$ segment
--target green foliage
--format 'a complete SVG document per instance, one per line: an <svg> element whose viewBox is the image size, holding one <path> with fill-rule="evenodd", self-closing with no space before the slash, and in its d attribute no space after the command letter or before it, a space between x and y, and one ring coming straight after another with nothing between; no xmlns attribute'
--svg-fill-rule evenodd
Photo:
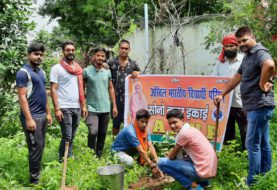
<svg viewBox="0 0 277 190"><path fill-rule="evenodd" d="M28 153L24 135L20 126L18 118L18 113L12 112L6 112L5 124L0 131L0 189L6 190L7 189L12 190L25 189L28 185L28 161L27 157ZM102 189L107 189L107 184L103 184L97 174L97 168L108 164L119 163L117 159L111 156L110 148L112 143L112 138L111 131L112 127L110 122L103 155L101 159L96 158L95 153L87 147L87 128L83 120L79 126L74 143L74 153L75 157L68 160L67 181L67 185L76 186L80 189L84 190L89 189L93 190ZM218 169L217 176L211 180L213 190L240 189L249 189L244 182L247 175L248 164L247 157L247 151L243 152L237 151L239 146L236 141L232 141L230 145L224 146L222 152L218 153ZM42 164L42 175L39 185L33 188L39 190L50 189L59 189L62 173L62 169L63 165L58 162L58 149L61 137L60 126L56 120L47 130L46 141ZM273 163L271 171L262 176L257 176L257 183L250 189L257 190L272 190L276 189L277 168L277 112L276 109L270 124L270 134L272 149L272 157ZM125 190L130 184L139 180L139 178L150 174L147 168L136 165L126 169L125 174ZM162 144L155 144L156 150L160 157L164 157L166 152L170 150L174 145L170 143L172 138L169 134L164 136L166 143ZM173 190L182 188L178 181L163 187L164 190Z"/></svg>
<svg viewBox="0 0 277 190"><path fill-rule="evenodd" d="M103 184L97 173L97 168L108 164L119 163L117 159L111 156L110 149L112 141L111 129L112 127L110 122L104 153L101 159L96 158L94 152L87 148L87 128L82 120L74 142L74 153L75 157L68 160L67 181L67 185L72 186L76 186L80 189L107 189L106 184ZM0 138L0 189L24 189L28 184L28 170L27 147L24 134L21 130L11 137L5 138ZM229 189L248 189L244 181L247 174L247 153L236 151L240 145L234 141L229 145L224 147L222 152L218 153L218 169L217 176L211 180L212 184L212 189L222 190ZM58 157L58 149L60 141L60 127L56 121L47 131L45 150L43 156L42 174L40 184L34 188L39 190L46 189L59 189L63 166L57 161ZM275 189L276 185L275 180L277 176L276 170L277 166L276 157L277 152L276 147L276 140L277 128L275 123L271 122L271 135L273 154L273 169L264 176L259 176L257 184L252 189ZM125 175L125 189L131 183L138 181L140 177L150 174L148 169L135 165L134 167L126 168ZM160 157L165 157L164 153L171 149L173 145L169 143L167 144L155 144ZM165 190L181 189L181 185L177 182L163 186Z"/></svg>
<svg viewBox="0 0 277 190"><path fill-rule="evenodd" d="M29 22L28 18L31 13L30 7L33 1L29 0L23 0L19 1L11 0L3 0L0 4L0 43L0 79L1 77L0 89L1 93L0 94L0 123L4 113L13 109L12 102L13 97L14 93L13 86L15 79L15 73L23 63L24 56L26 55L26 48L27 40L26 34L34 28L34 24Z"/></svg>
<svg viewBox="0 0 277 190"><path fill-rule="evenodd" d="M166 8L170 11L172 15L176 16L174 13L176 14L176 10L177 12L181 18L183 17L200 15L209 14L214 14L221 13L223 10L223 2L219 0L208 0L210 1L204 0L193 0L183 1L177 0L173 0L171 1L167 1L169 4ZM162 3L157 3L161 9L162 6Z"/></svg>
<svg viewBox="0 0 277 190"><path fill-rule="evenodd" d="M13 188L20 185L19 184L23 185L27 185L28 179L28 175L25 174L29 172L28 171L27 150L25 140L23 134L24 133L18 133L18 134L14 136L12 140L8 140L7 138L0 138L0 145L1 143L0 150L0 173L1 177L0 184L0 189L9 189Z"/></svg>
<svg viewBox="0 0 277 190"><path fill-rule="evenodd" d="M96 157L94 152L87 147L87 128L82 121L77 133L74 144L74 152L75 158L68 158L67 179L67 185L72 186L76 186L80 189L108 189L107 184L103 184L100 177L97 173L97 169L108 164L119 163L117 159L111 156L110 148L112 142L111 131L109 130L103 155L100 160ZM23 189L24 186L28 186L28 170L27 147L23 132L19 132L11 138L0 138L0 189ZM55 122L47 131L45 150L43 156L42 174L40 184L36 187L34 189L48 190L59 189L61 180L63 165L58 162L58 149L60 141L60 126ZM128 184L138 181L140 176L146 175L147 170L138 165L135 165L131 168L126 167L125 174L125 187L127 190ZM108 128L111 129L111 124Z"/></svg>
<svg viewBox="0 0 277 190"><path fill-rule="evenodd" d="M276 0L266 0L269 2L269 6L267 7L261 1L257 0L243 0L245 1L237 0L224 0L223 12L226 16L213 22L210 27L211 31L205 39L206 49L221 41L224 35L235 32L239 27L243 26L247 26L251 27L258 42L260 42L267 48L268 48L271 54L275 58L277 58L277 41L273 41L273 36L277 34L277 16L276 18L277 7ZM213 52L218 50L217 49L213 49Z"/></svg>
<svg viewBox="0 0 277 190"><path fill-rule="evenodd" d="M222 152L218 153L218 170L217 172L218 174L215 181L213 181L213 185L221 187L225 189L232 189L245 188L246 186L244 179L245 181L245 176L247 176L247 168L248 164L247 159L247 153L246 151L242 152L236 150L241 146L235 142L237 141L232 141L229 146L224 146L224 148Z"/></svg>
<svg viewBox="0 0 277 190"><path fill-rule="evenodd" d="M144 28L144 4L147 3L149 8L149 21L150 25L161 24L166 24L171 19L177 19L196 15L222 13L223 1L213 0L208 1L204 0L182 1L174 0L162 2L161 1L143 0L123 0L119 1L107 0L82 0L74 1L60 0L58 1L46 0L44 5L40 8L40 14L49 16L53 19L57 19L60 26L60 34L64 33L63 37L68 36L83 46L86 44L105 44L109 46L112 46L116 44L120 38L123 38L126 33L134 24Z"/></svg>
<svg viewBox="0 0 277 190"><path fill-rule="evenodd" d="M54 27L52 32L49 32L45 30L41 30L37 33L34 41L39 42L43 44L47 47L48 52L47 56L51 52L53 52L61 49L61 44L65 41L69 41L75 38L74 37L74 36L70 34L68 30L64 29L63 30L59 27Z"/></svg>
<svg viewBox="0 0 277 190"><path fill-rule="evenodd" d="M141 0L123 1L117 1L105 0L101 1L95 0L90 0L68 1L62 0L58 1L46 0L44 6L40 10L41 15L48 15L52 18L59 18L58 21L60 25L62 31L67 32L72 35L74 40L83 44L86 42L90 42L98 44L104 44L111 45L115 44L118 40L124 33L129 27L132 19L141 19L143 15L143 5L146 1Z"/></svg>
<svg viewBox="0 0 277 190"><path fill-rule="evenodd" d="M276 165L275 166L272 170L267 173L263 176L258 176L257 181L257 182L253 188L251 189L256 190L266 190L273 189L271 190L277 189L277 185L276 181L277 175L277 169Z"/></svg>
<svg viewBox="0 0 277 190"><path fill-rule="evenodd" d="M10 97L3 100L2 105L6 106L7 107L6 109L11 111L9 111L3 114L1 118L0 137L12 137L17 134L17 132L21 130L19 119L19 107L17 106L18 104L14 98L14 96L9 94L5 94L4 97ZM6 101L8 102L3 102Z"/></svg>

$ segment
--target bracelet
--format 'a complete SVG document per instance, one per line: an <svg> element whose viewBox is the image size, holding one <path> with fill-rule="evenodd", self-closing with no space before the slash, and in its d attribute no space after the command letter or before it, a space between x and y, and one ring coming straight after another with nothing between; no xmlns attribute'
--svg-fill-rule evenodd
<svg viewBox="0 0 277 190"><path fill-rule="evenodd" d="M60 111L60 108L56 109L54 110L56 111Z"/></svg>

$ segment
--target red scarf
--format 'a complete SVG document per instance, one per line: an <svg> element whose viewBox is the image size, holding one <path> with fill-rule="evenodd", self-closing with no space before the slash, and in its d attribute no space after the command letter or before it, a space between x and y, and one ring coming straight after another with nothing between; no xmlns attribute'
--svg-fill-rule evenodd
<svg viewBox="0 0 277 190"><path fill-rule="evenodd" d="M142 131L139 129L137 121L134 122L134 127L136 131L137 137L144 151L147 152L148 148L148 136L147 129L144 130L146 131ZM145 163L145 159L144 161L143 157L140 156L140 162L143 166Z"/></svg>
<svg viewBox="0 0 277 190"><path fill-rule="evenodd" d="M238 46L238 43L236 38L234 34L230 34L226 36L225 36L222 41L222 45L224 46L228 44L233 44ZM223 47L220 55L218 58L219 61L223 63L224 61L225 56L224 49Z"/></svg>
<svg viewBox="0 0 277 190"><path fill-rule="evenodd" d="M84 94L83 81L83 71L81 67L77 63L73 62L73 63L75 67L72 67L68 64L62 59L61 58L60 63L67 72L73 75L77 75L78 83L79 98L81 106L84 106L85 98Z"/></svg>

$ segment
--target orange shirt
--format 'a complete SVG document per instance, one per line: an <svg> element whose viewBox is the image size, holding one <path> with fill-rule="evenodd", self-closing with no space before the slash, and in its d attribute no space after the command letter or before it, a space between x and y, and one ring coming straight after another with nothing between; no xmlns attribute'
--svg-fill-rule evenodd
<svg viewBox="0 0 277 190"><path fill-rule="evenodd" d="M199 176L199 177L206 178L214 177L216 175L217 171L217 157L215 152L212 146L208 140L206 138L198 129L190 127L187 127L183 126L176 138L176 143L180 146L182 146L193 162L196 170Z"/></svg>

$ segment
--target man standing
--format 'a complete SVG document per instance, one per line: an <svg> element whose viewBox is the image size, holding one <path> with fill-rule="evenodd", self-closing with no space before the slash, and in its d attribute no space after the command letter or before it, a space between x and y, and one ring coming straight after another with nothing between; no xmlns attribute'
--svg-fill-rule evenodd
<svg viewBox="0 0 277 190"><path fill-rule="evenodd" d="M116 139L112 145L112 149L115 153L115 156L119 158L119 160L129 166L133 165L134 161L134 156L139 156L138 160L141 165L145 165L147 163L151 169L152 173L153 173L154 177L158 178L163 176L163 175L158 168L157 165L158 158L154 147L151 141L151 137L149 132L147 128L148 122L150 118L150 114L146 109L141 109L136 112L136 119L134 124L124 128L118 135ZM152 159L152 161L147 154L149 149Z"/></svg>
<svg viewBox="0 0 277 190"><path fill-rule="evenodd" d="M36 43L31 43L28 48L28 59L26 64L17 72L16 77L16 81L17 93L19 98L19 102L21 110L20 117L21 122L25 134L28 147L29 168L30 178L30 184L38 184L39 180L40 174L41 161L45 143L46 123L50 125L52 124L52 119L49 107L47 101L47 94L45 88L46 80L44 71L38 67L41 64L43 55L45 48L42 44Z"/></svg>
<svg viewBox="0 0 277 190"><path fill-rule="evenodd" d="M273 113L275 105L274 94L272 89L274 84L271 79L275 68L274 62L267 49L260 44L257 43L251 29L247 27L241 27L236 31L235 35L237 39L240 50L246 54L243 59L242 63L237 72L227 84L221 94L215 98L215 104L222 100L226 94L227 94L237 86L241 81L241 92L243 107L247 114L247 121L248 123L246 139L246 148L248 152L249 171L248 172L247 183L249 186L254 183L254 176L265 173L271 169L271 150L269 138L269 121Z"/></svg>
<svg viewBox="0 0 277 190"><path fill-rule="evenodd" d="M50 73L51 91L51 95L55 111L55 117L59 122L61 127L62 137L59 149L59 161L62 162L62 157L64 156L65 146L65 142L69 142L69 156L72 156L72 147L74 138L77 128L79 124L81 112L84 118L87 114L87 110L86 110L83 86L82 68L74 61L75 55L75 44L72 42L64 42L62 45L62 49L64 57L60 61L59 63L53 66Z"/></svg>
<svg viewBox="0 0 277 190"><path fill-rule="evenodd" d="M237 71L241 64L243 57L241 54L238 54L238 43L236 39L235 35L231 34L224 37L222 41L223 48L221 53L219 57L219 62L215 66L212 75L215 76L233 76ZM235 122L237 122L239 127L240 132L242 149L245 150L245 139L246 135L247 125L246 115L242 108L242 105L240 93L240 86L238 85L233 92L233 97L229 115L225 133L224 144L227 144L227 142L236 139Z"/></svg>
<svg viewBox="0 0 277 190"><path fill-rule="evenodd" d="M117 111L115 99L115 94L112 82L110 70L104 69L103 64L106 58L106 50L103 48L95 49L94 54L92 60L93 64L84 69L83 76L86 86L87 90L87 94L86 98L87 102L87 108L89 113L86 119L86 123L88 127L89 131L88 136L88 146L95 151L97 157L100 157L102 153L104 147L106 135L107 130L109 121L110 105L111 105L110 100L112 101L113 109L112 116L115 117L117 116Z"/></svg>
<svg viewBox="0 0 277 190"><path fill-rule="evenodd" d="M132 74L132 77L135 78L140 72L140 70L138 66L135 61L132 61L128 56L128 55L130 51L130 42L126 40L121 40L119 44L119 56L116 58L107 62L110 69L112 77L112 81L114 86L116 98L116 102L118 113L117 117L112 117L113 121L113 135L117 135L120 129L121 122L122 124L124 120L125 90L125 79L128 75Z"/></svg>
<svg viewBox="0 0 277 190"><path fill-rule="evenodd" d="M217 156L210 143L207 139L198 129L191 127L187 124L184 123L184 115L181 111L177 109L173 109L168 112L166 116L170 127L173 131L177 133L176 139L176 143L173 149L169 153L167 158L160 158L158 165L162 172L171 176L181 183L186 189L190 189L191 187L195 187L197 184L204 188L209 186L209 183L208 179L215 176L217 172ZM184 150L190 158L187 159L178 159L176 158L180 151ZM198 184L193 183L194 182Z"/></svg>

